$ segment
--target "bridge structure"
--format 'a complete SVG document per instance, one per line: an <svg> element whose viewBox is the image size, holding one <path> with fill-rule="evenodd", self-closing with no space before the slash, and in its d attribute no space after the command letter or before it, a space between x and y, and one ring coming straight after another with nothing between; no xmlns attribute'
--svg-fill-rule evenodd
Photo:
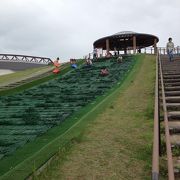
<svg viewBox="0 0 180 180"><path fill-rule="evenodd" d="M0 54L0 62L4 62L2 61L9 62L18 62L38 64L51 64L52 62L52 60L50 58L44 57L31 56L25 55L8 54L7 54Z"/></svg>

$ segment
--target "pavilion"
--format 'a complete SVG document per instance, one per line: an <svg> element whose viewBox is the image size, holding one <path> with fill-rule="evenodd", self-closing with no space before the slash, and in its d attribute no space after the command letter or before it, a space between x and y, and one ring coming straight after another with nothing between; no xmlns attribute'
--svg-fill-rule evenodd
<svg viewBox="0 0 180 180"><path fill-rule="evenodd" d="M99 49L106 50L106 54L109 54L110 51L115 51L119 52L120 51L124 51L125 55L127 52L127 50L133 50L134 55L137 51L137 50L139 51L143 48L150 47L148 46L153 46L154 48L154 53L157 53L157 43L159 40L159 38L157 36L149 34L139 33L134 32L130 31L123 31L109 36L103 37L97 40L93 43L93 47Z"/></svg>

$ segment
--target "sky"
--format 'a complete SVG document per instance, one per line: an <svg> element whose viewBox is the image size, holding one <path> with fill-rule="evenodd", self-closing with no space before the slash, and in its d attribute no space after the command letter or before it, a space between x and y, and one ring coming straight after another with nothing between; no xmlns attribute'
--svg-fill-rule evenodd
<svg viewBox="0 0 180 180"><path fill-rule="evenodd" d="M0 0L0 53L21 54L54 58L59 57L62 61L66 61L72 58L81 58L89 53L93 51L93 42L99 38L117 33L123 31L135 31L133 32L152 34L158 36L160 40L158 46L165 47L168 37L172 37L175 45L176 46L180 45L180 0L175 0L171 1L167 0Z"/></svg>

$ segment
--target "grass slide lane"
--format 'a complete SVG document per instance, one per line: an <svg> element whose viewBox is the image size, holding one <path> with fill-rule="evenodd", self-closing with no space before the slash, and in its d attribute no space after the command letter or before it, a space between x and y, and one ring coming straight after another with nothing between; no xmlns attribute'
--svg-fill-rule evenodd
<svg viewBox="0 0 180 180"><path fill-rule="evenodd" d="M151 180L152 139L153 133L153 113L155 70L155 56L146 56L143 58L141 56L134 68L122 85L122 86L118 88L99 105L93 112L89 114L89 118L93 119L75 140L75 142L67 153L57 155L56 159L52 161L48 168L44 170L38 178L39 179L94 179L141 180Z"/></svg>
<svg viewBox="0 0 180 180"><path fill-rule="evenodd" d="M106 105L116 98L116 96L119 92L120 89L123 89L123 85L121 88L120 84L119 84L107 94L106 93L106 97L102 97L98 98L95 104L91 104L84 109L78 114L76 114L76 118L74 118L74 117L70 120L62 127L58 127L51 130L50 131L48 138L49 138L53 139L48 143L46 143L46 137L48 135L44 135L44 143L45 145L38 151L31 156L20 163L11 169L0 178L2 179L13 179L16 177L19 179L24 179L27 175L28 174L38 167L45 159L47 159L54 154L57 150L59 147L59 149L63 147L70 142L73 138L77 137L81 134L88 122L95 118L95 117L98 113L102 112ZM128 76L127 81L128 82L132 79L137 72L142 63L142 60L138 60L133 69ZM28 145L28 143L25 149L24 147L24 152L31 151L31 149L28 149L34 147L34 149L38 149L38 140L37 140L34 145ZM16 159L19 155L23 156L23 150L19 150L16 154ZM60 131L64 131L64 133L54 139L54 135L58 133ZM70 124L72 124L71 128L66 128L71 126L70 125ZM72 120L76 119L76 123ZM9 160L13 161L13 158ZM40 142L42 146L42 142Z"/></svg>

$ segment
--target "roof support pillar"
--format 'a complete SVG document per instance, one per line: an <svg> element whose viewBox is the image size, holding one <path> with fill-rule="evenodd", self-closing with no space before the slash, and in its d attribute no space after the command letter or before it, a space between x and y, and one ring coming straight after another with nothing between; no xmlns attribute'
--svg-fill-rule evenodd
<svg viewBox="0 0 180 180"><path fill-rule="evenodd" d="M135 55L136 51L136 36L134 34L133 39L133 52Z"/></svg>
<svg viewBox="0 0 180 180"><path fill-rule="evenodd" d="M106 39L106 53L108 56L109 52L109 39Z"/></svg>
<svg viewBox="0 0 180 180"><path fill-rule="evenodd" d="M127 48L124 48L124 54L127 54Z"/></svg>
<svg viewBox="0 0 180 180"><path fill-rule="evenodd" d="M157 39L155 37L154 42L154 54L157 54Z"/></svg>

